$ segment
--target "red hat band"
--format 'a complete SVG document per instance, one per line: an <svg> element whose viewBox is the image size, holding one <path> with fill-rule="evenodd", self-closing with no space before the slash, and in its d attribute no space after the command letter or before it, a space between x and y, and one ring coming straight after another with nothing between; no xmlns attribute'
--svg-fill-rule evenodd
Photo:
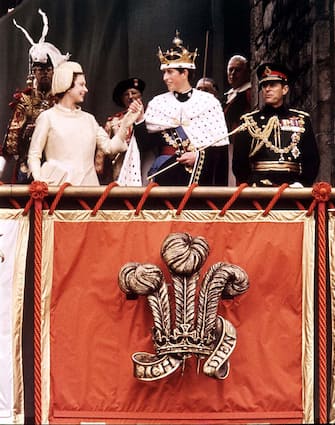
<svg viewBox="0 0 335 425"><path fill-rule="evenodd" d="M266 66L262 75L262 78L268 78L268 79L272 77L277 77L281 79L287 80L287 75L279 71L273 70Z"/></svg>

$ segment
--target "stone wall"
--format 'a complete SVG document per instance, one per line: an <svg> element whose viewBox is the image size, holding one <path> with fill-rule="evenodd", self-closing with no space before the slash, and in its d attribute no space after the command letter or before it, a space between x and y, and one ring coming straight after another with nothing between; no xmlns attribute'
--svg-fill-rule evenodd
<svg viewBox="0 0 335 425"><path fill-rule="evenodd" d="M334 0L250 0L250 39L253 92L253 101L256 106L258 99L257 80L255 74L255 70L260 63L270 61L280 62L286 65L293 73L292 85L288 99L291 106L310 112L321 155L321 165L318 180L326 181L335 186L335 146L334 123L335 116L334 91Z"/></svg>

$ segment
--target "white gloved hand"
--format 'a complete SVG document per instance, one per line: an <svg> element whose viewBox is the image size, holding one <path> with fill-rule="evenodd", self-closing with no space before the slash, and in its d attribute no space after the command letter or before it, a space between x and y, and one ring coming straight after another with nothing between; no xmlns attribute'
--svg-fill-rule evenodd
<svg viewBox="0 0 335 425"><path fill-rule="evenodd" d="M109 154L115 155L115 154L127 151L128 145L125 140L125 137L122 136L122 132L119 130L116 135L113 136L111 140L112 140L112 144Z"/></svg>
<svg viewBox="0 0 335 425"><path fill-rule="evenodd" d="M116 134L120 136L123 140L125 140L128 132L128 128L132 126L138 118L141 112L142 111L133 112L129 109L128 111L122 119L120 123L120 125L119 129Z"/></svg>
<svg viewBox="0 0 335 425"><path fill-rule="evenodd" d="M128 134L128 130L134 123L140 114L142 112L140 111L133 112L129 110L121 120L119 128L114 135L111 140L112 141L111 145L107 148L103 149L106 153L114 155L118 153L124 152L128 150L127 138Z"/></svg>
<svg viewBox="0 0 335 425"><path fill-rule="evenodd" d="M0 179L2 176L2 174L4 170L6 163L6 161L4 157L2 156L0 156Z"/></svg>
<svg viewBox="0 0 335 425"><path fill-rule="evenodd" d="M289 185L289 187L294 188L303 188L304 186L299 182L294 182L294 183Z"/></svg>

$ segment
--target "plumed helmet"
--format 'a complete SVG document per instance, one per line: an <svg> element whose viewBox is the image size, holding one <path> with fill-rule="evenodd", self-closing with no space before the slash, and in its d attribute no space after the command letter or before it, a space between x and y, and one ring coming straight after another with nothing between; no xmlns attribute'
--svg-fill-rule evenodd
<svg viewBox="0 0 335 425"><path fill-rule="evenodd" d="M47 42L42 42L44 43L39 43L35 44L30 48L29 53L30 62L31 66L38 64L46 64L49 62L55 69L59 65L65 61L69 60L69 55L62 55L60 51L52 44Z"/></svg>
<svg viewBox="0 0 335 425"><path fill-rule="evenodd" d="M29 51L29 73L31 73L32 66L36 64L47 64L51 63L54 68L60 64L66 61L70 58L70 54L68 53L64 55L51 43L45 42L45 38L48 32L48 19L45 13L39 8L38 13L42 16L43 22L43 27L42 34L38 42L39 43L35 43L25 28L17 24L16 20L14 18L13 21L14 25L22 31L32 46Z"/></svg>
<svg viewBox="0 0 335 425"><path fill-rule="evenodd" d="M66 61L68 62L64 62L54 69L52 80L52 94L54 95L66 92L71 86L73 81L73 77L74 73L83 73L83 69L79 63L71 61Z"/></svg>

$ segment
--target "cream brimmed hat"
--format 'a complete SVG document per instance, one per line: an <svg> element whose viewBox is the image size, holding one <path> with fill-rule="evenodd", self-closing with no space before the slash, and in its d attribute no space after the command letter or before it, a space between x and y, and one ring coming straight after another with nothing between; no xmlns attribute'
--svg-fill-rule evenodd
<svg viewBox="0 0 335 425"><path fill-rule="evenodd" d="M54 95L66 92L71 86L73 79L74 73L83 73L83 69L79 63L71 61L67 61L59 65L54 71L52 79L52 94Z"/></svg>

